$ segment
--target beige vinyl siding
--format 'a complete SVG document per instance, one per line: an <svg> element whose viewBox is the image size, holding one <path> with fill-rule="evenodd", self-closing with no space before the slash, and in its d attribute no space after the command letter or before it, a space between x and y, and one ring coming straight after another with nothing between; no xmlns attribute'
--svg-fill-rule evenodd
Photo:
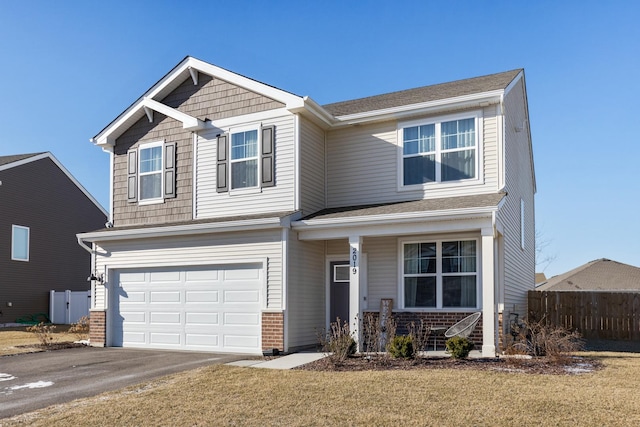
<svg viewBox="0 0 640 427"><path fill-rule="evenodd" d="M397 253L398 249L398 239L395 237L381 237L377 238L363 238L363 252L367 257L367 309L372 310L379 310L380 306L380 300L389 298L393 299L393 309L398 308L398 277L397 273L398 267Z"/></svg>
<svg viewBox="0 0 640 427"><path fill-rule="evenodd" d="M338 239L336 240L332 240L326 241L326 247L327 255L334 255L343 256L348 260L349 254L349 243L347 239Z"/></svg>
<svg viewBox="0 0 640 427"><path fill-rule="evenodd" d="M282 247L280 230L229 233L149 239L125 240L114 242L103 242L98 248L98 253L109 253L109 256L96 256L97 272L103 272L108 268L161 267L199 265L218 265L226 263L254 262L267 259L266 277L267 281L267 308L278 309L282 307ZM95 297L97 309L105 309L105 291L99 285Z"/></svg>
<svg viewBox="0 0 640 427"><path fill-rule="evenodd" d="M497 136L497 119L495 106L489 106L483 110L479 125L482 136L481 140L482 148L480 168L482 180L476 184L463 183L459 185L448 183L430 186L425 190L400 191L398 186L401 148L397 136L398 123L394 121L346 128L333 131L327 133L327 177L328 207L348 206L443 197L459 196L494 192L498 191Z"/></svg>
<svg viewBox="0 0 640 427"><path fill-rule="evenodd" d="M325 327L326 307L325 295L326 291L325 262L324 241L298 241L295 231L290 233L288 252L287 311L287 326L288 346L289 350L317 344L316 332Z"/></svg>
<svg viewBox="0 0 640 427"><path fill-rule="evenodd" d="M294 153L295 124L293 115L287 115L272 119L265 120L261 122L263 126L275 125L276 129L275 134L275 186L258 189L244 189L220 193L216 193L216 137L221 131L210 131L199 136L196 149L196 192L195 219L257 214L272 212L290 211L294 209L294 187L295 171L294 162L295 158Z"/></svg>
<svg viewBox="0 0 640 427"><path fill-rule="evenodd" d="M534 201L532 167L530 153L529 134L526 126L520 133L515 131L516 126L521 126L526 118L524 87L521 80L510 91L505 98L505 175L507 196L505 203L498 214L498 218L504 226L504 300L506 312L516 311L522 315L526 313L526 291L533 289L535 284L535 258ZM525 249L521 249L520 226L520 203L521 197L525 203Z"/></svg>
<svg viewBox="0 0 640 427"><path fill-rule="evenodd" d="M300 117L299 123L300 129L300 204L303 215L308 215L318 211L325 207L325 160L324 131L308 120Z"/></svg>

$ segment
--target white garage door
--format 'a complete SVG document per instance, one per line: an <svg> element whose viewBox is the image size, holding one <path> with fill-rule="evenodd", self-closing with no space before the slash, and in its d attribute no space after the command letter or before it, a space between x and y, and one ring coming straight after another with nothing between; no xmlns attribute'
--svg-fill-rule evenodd
<svg viewBox="0 0 640 427"><path fill-rule="evenodd" d="M111 332L111 345L115 346L194 350L218 352L260 353L260 328L262 269L260 265L159 269L141 269L121 270L115 273L115 285L112 289Z"/></svg>

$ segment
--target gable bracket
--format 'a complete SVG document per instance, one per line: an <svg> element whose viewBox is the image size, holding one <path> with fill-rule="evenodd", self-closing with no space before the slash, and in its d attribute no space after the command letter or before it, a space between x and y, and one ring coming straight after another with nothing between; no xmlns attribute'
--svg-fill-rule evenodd
<svg viewBox="0 0 640 427"><path fill-rule="evenodd" d="M189 67L189 71L193 82L196 87L198 84L198 71L192 67Z"/></svg>
<svg viewBox="0 0 640 427"><path fill-rule="evenodd" d="M146 106L144 106L144 110L146 114L149 121L149 123L153 123L153 110Z"/></svg>
<svg viewBox="0 0 640 427"><path fill-rule="evenodd" d="M165 115L183 123L183 129L192 131L204 129L205 123L197 118L189 115L178 110L161 103L150 98L144 98L141 105L146 109L144 110L150 109Z"/></svg>

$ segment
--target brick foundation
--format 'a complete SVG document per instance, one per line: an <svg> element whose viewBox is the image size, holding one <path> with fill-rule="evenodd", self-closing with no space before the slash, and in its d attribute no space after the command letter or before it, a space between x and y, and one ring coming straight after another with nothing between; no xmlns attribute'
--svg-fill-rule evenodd
<svg viewBox="0 0 640 427"><path fill-rule="evenodd" d="M264 312L262 315L262 349L265 350L276 348L281 351L284 351L284 313L280 312Z"/></svg>
<svg viewBox="0 0 640 427"><path fill-rule="evenodd" d="M90 311L89 332L89 339L92 346L100 347L104 347L106 344L106 312L102 311Z"/></svg>
<svg viewBox="0 0 640 427"><path fill-rule="evenodd" d="M438 312L397 312L393 311L393 317L397 323L396 335L404 335L408 333L408 326L412 321L419 325L421 318L425 321L427 325L434 327L449 327L471 314L472 313ZM482 328L483 322L481 317L474 330L468 338L475 343L475 349L481 349L483 341L483 332ZM439 349L444 349L444 339L438 339L438 345ZM377 318L379 312L365 312L365 314L372 313Z"/></svg>

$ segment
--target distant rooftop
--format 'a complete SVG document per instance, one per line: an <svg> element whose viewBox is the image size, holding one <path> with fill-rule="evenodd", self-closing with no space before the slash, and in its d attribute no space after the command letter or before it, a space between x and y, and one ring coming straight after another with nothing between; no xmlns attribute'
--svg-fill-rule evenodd
<svg viewBox="0 0 640 427"><path fill-rule="evenodd" d="M20 154L16 155L0 156L0 166L1 166L22 160L39 155L44 153L31 153L29 154Z"/></svg>
<svg viewBox="0 0 640 427"><path fill-rule="evenodd" d="M578 291L582 290L589 291L640 291L640 268L603 258L587 263L568 272L551 278L536 288L536 290L543 291Z"/></svg>

